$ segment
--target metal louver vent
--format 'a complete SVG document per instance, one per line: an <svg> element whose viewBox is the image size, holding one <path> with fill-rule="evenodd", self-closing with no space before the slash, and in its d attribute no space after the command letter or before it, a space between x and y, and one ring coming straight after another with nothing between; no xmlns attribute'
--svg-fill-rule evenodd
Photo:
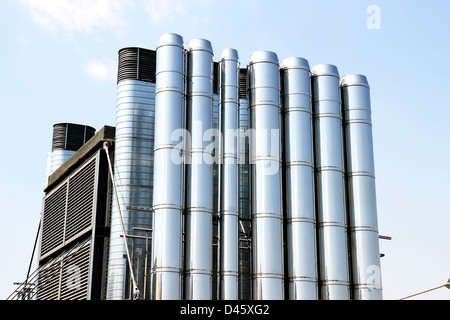
<svg viewBox="0 0 450 320"><path fill-rule="evenodd" d="M219 64L218 62L214 62L213 65L213 92L214 94L218 94L219 92L219 71L220 69Z"/></svg>
<svg viewBox="0 0 450 320"><path fill-rule="evenodd" d="M95 129L89 126L77 124L69 123L58 123L53 126L53 131L52 150L67 150L76 151L82 147L89 139L95 135Z"/></svg>
<svg viewBox="0 0 450 320"><path fill-rule="evenodd" d="M70 179L68 197L66 224L66 239L69 239L86 228L90 227L92 218L93 209L95 174L95 161L91 161L88 165L84 167L81 171Z"/></svg>
<svg viewBox="0 0 450 320"><path fill-rule="evenodd" d="M77 243L59 255L57 258L50 261L40 268L39 277L35 290L38 300L81 300L88 299L89 269L90 271L90 256L91 236L86 239Z"/></svg>
<svg viewBox="0 0 450 320"><path fill-rule="evenodd" d="M64 224L66 207L67 189L67 182L62 185L54 192L45 199L44 207L43 224L41 246L41 255L44 255L54 248L63 244L64 238Z"/></svg>
<svg viewBox="0 0 450 320"><path fill-rule="evenodd" d="M94 203L96 176L96 166L98 162L98 156L94 157L79 169L70 175L67 179L44 198L44 209L42 226L41 259L60 248L76 237L92 228L92 218L94 210Z"/></svg>
<svg viewBox="0 0 450 320"><path fill-rule="evenodd" d="M247 87L247 69L245 68L241 68L239 71L239 98L242 99L246 99L248 98Z"/></svg>
<svg viewBox="0 0 450 320"><path fill-rule="evenodd" d="M128 48L124 48L119 51L118 75L117 82L124 80L139 80L154 83L156 82L156 51L141 48L133 47Z"/></svg>

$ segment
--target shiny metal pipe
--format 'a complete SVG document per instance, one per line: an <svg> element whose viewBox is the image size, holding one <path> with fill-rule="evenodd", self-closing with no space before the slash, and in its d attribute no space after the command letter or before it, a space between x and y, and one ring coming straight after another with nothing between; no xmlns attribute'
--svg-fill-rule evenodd
<svg viewBox="0 0 450 320"><path fill-rule="evenodd" d="M118 192L118 198L114 193L112 204L110 241L107 282L107 300L121 300L132 297L134 293L129 292L127 280L126 250L122 236L122 223L120 218L119 205L122 214L126 235L143 235L132 229L137 227L150 229L152 225L151 216L147 210L130 209L130 207L152 208L154 122L154 108L155 84L138 80L122 80L118 84L114 165L114 178ZM129 239L129 247L133 246L133 253L139 251L145 252L146 244L145 239ZM140 278L137 285L142 289L144 287L143 282L149 280ZM134 274L138 273L136 268Z"/></svg>
<svg viewBox="0 0 450 320"><path fill-rule="evenodd" d="M220 224L221 229L220 234L220 298L223 300L238 300L238 278L239 274L238 255L238 239L239 201L238 197L239 193L238 186L238 141L236 138L239 122L239 112L238 108L239 98L239 89L238 85L239 77L239 57L237 51L233 49L223 49L219 65L220 69L219 103L220 117L220 129L222 140L219 156L220 174L219 178L220 188L219 202Z"/></svg>
<svg viewBox="0 0 450 320"><path fill-rule="evenodd" d="M283 249L283 218L281 156L281 115L279 66L277 54L269 51L257 51L252 54L248 67L250 99L250 129L252 130L250 142L251 186L252 236L253 262L253 298L259 300L284 299L284 272Z"/></svg>
<svg viewBox="0 0 450 320"><path fill-rule="evenodd" d="M212 119L213 53L211 43L203 39L194 39L189 42L187 53L187 128L191 137L190 148L186 149L188 156L186 183L186 215L185 300L207 300L212 299L212 270L213 266L212 247L213 186L212 155L208 150L211 140L204 139L206 131L212 128Z"/></svg>
<svg viewBox="0 0 450 320"><path fill-rule="evenodd" d="M345 300L350 299L348 250L344 174L343 137L341 103L339 81L339 74L337 68L332 65L323 64L315 66L311 69L312 77L314 120L315 146L317 222L318 232L320 291L321 300Z"/></svg>
<svg viewBox="0 0 450 320"><path fill-rule="evenodd" d="M286 214L287 250L289 286L289 300L318 300L318 283L316 241L316 227L314 185L314 167L312 127L312 96L310 78L310 69L308 61L302 58L292 57L283 60L281 65L283 89L284 136L285 160Z"/></svg>
<svg viewBox="0 0 450 320"><path fill-rule="evenodd" d="M158 187L153 189L153 219L151 271L151 282L152 286L151 295L153 300L179 300L183 298L183 245L182 232L183 226L184 192L183 133L185 118L184 93L184 50L182 37L176 34L163 34L160 38L156 53L157 60L156 69L154 167L153 184Z"/></svg>
<svg viewBox="0 0 450 320"><path fill-rule="evenodd" d="M349 226L351 250L353 293L354 299L361 300L382 300L382 292L377 214L373 146L370 97L370 89L367 79L364 75L350 74L341 78L341 87L345 124L347 179L348 194Z"/></svg>
<svg viewBox="0 0 450 320"><path fill-rule="evenodd" d="M49 176L54 172L72 156L76 151L72 150L56 149L57 150L52 150L51 155L51 163L50 167Z"/></svg>

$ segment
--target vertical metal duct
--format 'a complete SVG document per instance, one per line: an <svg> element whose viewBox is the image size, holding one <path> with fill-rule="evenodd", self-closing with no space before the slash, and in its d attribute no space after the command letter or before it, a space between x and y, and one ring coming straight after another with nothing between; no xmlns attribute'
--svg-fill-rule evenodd
<svg viewBox="0 0 450 320"><path fill-rule="evenodd" d="M146 249L149 239L145 239L146 233L134 229L139 228L150 229L152 217L150 210L152 206L154 127L155 93L154 75L156 62L156 55L155 51L138 48L124 48L119 51L119 61L117 95L116 128L114 166L114 178L118 191L119 197L113 196L107 283L107 299L126 299L133 298L136 293L129 285L128 277L130 272L127 268L126 249L124 245L120 215L119 205L121 210L130 253L134 263L133 268L139 290L143 295L148 296L148 292L144 292L144 288L149 291L150 285L145 264L146 256Z"/></svg>
<svg viewBox="0 0 450 320"><path fill-rule="evenodd" d="M376 198L372 131L370 93L369 85L364 75L350 74L341 78L342 99L344 108L347 175L349 222L354 298L359 300L382 299L382 293L378 228Z"/></svg>
<svg viewBox="0 0 450 320"><path fill-rule="evenodd" d="M213 82L213 52L211 44L208 40L200 39L194 39L189 42L187 54L187 128L191 137L191 146L187 149L188 155L186 190L186 228L185 299L192 300L207 300L212 299L212 269L213 265L212 250L212 235L213 197L212 190L213 185L212 156L208 148L211 143L206 137L206 131L212 128Z"/></svg>
<svg viewBox="0 0 450 320"><path fill-rule="evenodd" d="M316 242L316 226L314 188L314 174L312 124L312 99L309 62L304 58L291 57L283 60L281 65L282 71L282 84L283 90L282 99L284 110L284 132L285 168L286 212L287 250L289 286L289 299L294 300L313 300L318 299L318 284Z"/></svg>
<svg viewBox="0 0 450 320"><path fill-rule="evenodd" d="M159 44L157 49L155 115L154 174L153 205L152 260L151 275L152 281L152 299L158 299L177 300L182 299L183 245L182 241L184 198L184 171L183 154L184 150L183 141L184 137L182 131L185 119L184 94L184 50L182 37L176 34L165 34L160 37Z"/></svg>
<svg viewBox="0 0 450 320"><path fill-rule="evenodd" d="M317 213L320 282L321 284L320 292L322 300L345 300L350 298L347 237L347 226L345 197L343 143L343 135L339 75L337 68L332 65L322 64L313 67L311 71L312 75L315 141L315 161L316 169Z"/></svg>
<svg viewBox="0 0 450 320"><path fill-rule="evenodd" d="M252 297L252 274L251 269L252 265L251 244L251 223L250 200L250 184L249 145L249 134L248 103L247 67L239 69L239 152L238 156L239 170L239 258L239 300L250 300Z"/></svg>
<svg viewBox="0 0 450 320"><path fill-rule="evenodd" d="M283 223L281 152L281 113L279 67L277 54L269 51L257 51L251 55L248 70L250 97L250 124L251 134L250 145L251 185L252 237L253 265L253 298L261 300L284 299Z"/></svg>
<svg viewBox="0 0 450 320"><path fill-rule="evenodd" d="M238 240L239 204L238 197L239 193L238 186L238 142L236 135L238 131L239 119L238 107L239 99L239 89L238 85L239 75L239 57L237 51L233 49L223 49L220 62L220 83L219 106L221 123L220 124L220 131L222 136L222 140L219 159L221 168L219 177L220 189L220 197L219 209L221 222L220 241L221 254L220 258L221 290L220 298L223 300L238 300Z"/></svg>

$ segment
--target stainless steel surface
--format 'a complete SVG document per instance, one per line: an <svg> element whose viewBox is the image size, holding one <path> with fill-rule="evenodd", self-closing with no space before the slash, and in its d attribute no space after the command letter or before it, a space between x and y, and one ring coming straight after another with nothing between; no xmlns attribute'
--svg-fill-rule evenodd
<svg viewBox="0 0 450 320"><path fill-rule="evenodd" d="M54 172L72 156L76 151L71 150L57 149L56 149L51 151L51 160L50 169L49 173L47 177L51 175Z"/></svg>
<svg viewBox="0 0 450 320"><path fill-rule="evenodd" d="M152 228L151 215L145 210L132 210L127 207L152 208L153 162L154 116L155 98L155 83L136 80L123 80L118 83L114 166L114 179L116 183L119 196L114 196L112 206L107 288L107 299L126 299L130 297L127 293L128 277L126 269L125 246L121 237L122 231L118 207L120 204L127 235L141 235L138 231L134 231L132 227ZM131 255L136 256L145 250L146 241L137 239L127 243L133 249ZM141 277L137 279L139 288L144 288L143 281L149 280ZM135 273L144 275L140 266L136 265Z"/></svg>
<svg viewBox="0 0 450 320"><path fill-rule="evenodd" d="M341 87L345 124L346 154L348 194L349 226L351 249L353 292L354 298L360 300L382 300L382 288L380 266L380 258L377 213L372 132L370 94L369 84L365 76L356 74L350 74L341 78Z"/></svg>
<svg viewBox="0 0 450 320"><path fill-rule="evenodd" d="M211 139L207 139L205 134L207 130L212 128L213 78L213 53L211 43L203 39L194 39L189 42L187 53L187 126L191 139L190 147L186 150L188 158L186 182L186 218L185 299L190 300L207 300L212 299L212 278L213 258L212 245L213 187L212 154L208 147L211 143Z"/></svg>
<svg viewBox="0 0 450 320"><path fill-rule="evenodd" d="M220 72L219 100L221 143L219 154L220 175L219 180L220 186L219 191L220 235L220 299L225 300L238 300L238 278L239 274L238 255L238 237L239 208L238 161L238 141L236 138L239 122L239 111L238 107L239 99L239 89L238 85L239 77L239 59L237 51L233 49L223 49L219 66Z"/></svg>
<svg viewBox="0 0 450 320"><path fill-rule="evenodd" d="M284 299L284 272L283 249L283 224L281 154L281 116L279 66L277 54L269 51L258 51L252 54L248 67L249 87L250 94L249 101L251 138L250 143L251 185L252 239L253 261L253 298L261 300L274 299Z"/></svg>
<svg viewBox="0 0 450 320"><path fill-rule="evenodd" d="M283 60L281 65L282 71L284 119L284 131L285 169L286 207L287 252L289 288L289 300L318 300L318 281L316 245L316 227L314 185L314 166L312 126L312 97L310 77L310 69L308 61L302 58L292 57Z"/></svg>
<svg viewBox="0 0 450 320"><path fill-rule="evenodd" d="M339 75L337 68L332 65L321 64L311 68L312 78L314 121L315 151L317 220L319 259L320 298L324 300L345 300L350 299L348 250L344 174L343 137Z"/></svg>
<svg viewBox="0 0 450 320"><path fill-rule="evenodd" d="M184 151L182 129L184 129L185 116L184 95L184 50L182 37L176 34L164 34L160 38L157 50L155 110L155 121L154 168L153 185L157 186L153 191L153 220L151 269L152 299L157 300L177 300L182 299L183 269L183 245L182 241L184 198L184 170L183 155Z"/></svg>

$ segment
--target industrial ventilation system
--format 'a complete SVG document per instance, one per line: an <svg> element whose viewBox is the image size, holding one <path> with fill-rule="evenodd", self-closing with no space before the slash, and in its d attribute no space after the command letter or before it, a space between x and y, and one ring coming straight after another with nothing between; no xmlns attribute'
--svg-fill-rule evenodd
<svg viewBox="0 0 450 320"><path fill-rule="evenodd" d="M169 33L161 36L156 50L129 47L119 50L115 135L113 139L104 136L85 142L95 133L91 127L56 124L51 158L61 158L65 151L79 148L79 152L48 177L43 209L40 254L37 299L250 300L359 300L382 299L382 294L369 83L365 76L357 74L341 76L335 65L321 64L311 67L304 57L288 57L281 61L273 51L254 51L247 65L242 64L237 50L228 48L215 57L211 41L195 38L186 44L180 35ZM67 285L74 270L80 275L76 286Z"/></svg>
<svg viewBox="0 0 450 320"><path fill-rule="evenodd" d="M46 184L49 176L54 172L63 164L82 146L95 134L95 129L89 126L79 124L67 123L58 123L53 126L52 148L47 154L46 177Z"/></svg>
<svg viewBox="0 0 450 320"><path fill-rule="evenodd" d="M148 269L149 263L148 254L150 243L149 234L152 223L153 189L155 106L155 78L156 56L155 51L132 47L120 49L119 54L119 62L117 92L116 129L114 164L114 179L117 190L113 195L113 200L111 216L111 238L109 248L109 257L107 275L107 299L132 299L137 297L144 298L149 297L150 285ZM127 253L132 264L127 263Z"/></svg>
<svg viewBox="0 0 450 320"><path fill-rule="evenodd" d="M54 137L54 144L61 143L60 147L79 148L70 158L65 161L63 166L48 177L48 183L45 189L39 232L38 266L8 299L67 300L99 300L104 298L106 259L109 233L108 222L111 198L111 181L108 168L107 157L113 156L113 151L107 154L103 150L103 143L113 144L115 131L113 127L105 126L86 143L84 143L85 137L81 126L66 126L69 133L68 137L62 129L63 125L57 124L54 129L61 129L62 134ZM70 136L75 131L80 135Z"/></svg>
<svg viewBox="0 0 450 320"><path fill-rule="evenodd" d="M179 34L163 34L155 51L139 48L125 48L119 51L118 88L114 180L117 186L117 196L113 196L106 292L106 299L203 300L270 299L315 300L382 299L369 86L365 76L353 74L341 77L335 65L321 64L311 68L306 58L290 57L280 62L275 51L255 51L247 66L242 66L236 49L224 49L215 62L212 43L204 39L193 39L186 45Z"/></svg>

